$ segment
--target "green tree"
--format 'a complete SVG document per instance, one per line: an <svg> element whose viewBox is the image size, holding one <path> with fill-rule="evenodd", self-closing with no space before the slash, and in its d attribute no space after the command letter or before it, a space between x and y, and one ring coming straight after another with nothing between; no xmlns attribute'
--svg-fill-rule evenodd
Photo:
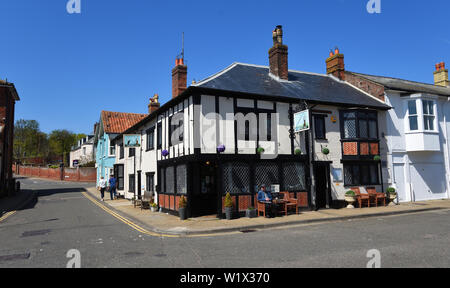
<svg viewBox="0 0 450 288"><path fill-rule="evenodd" d="M68 163L68 157L71 150L72 146L76 145L77 139L77 135L67 130L55 130L50 133L49 138L49 144L51 152L52 152L63 157L64 164L67 165Z"/></svg>
<svg viewBox="0 0 450 288"><path fill-rule="evenodd" d="M21 119L16 121L14 129L14 135L13 154L15 159L18 160L25 158L41 156L46 156L44 152L48 151L47 146L47 135L39 130L39 123L35 120L27 120Z"/></svg>

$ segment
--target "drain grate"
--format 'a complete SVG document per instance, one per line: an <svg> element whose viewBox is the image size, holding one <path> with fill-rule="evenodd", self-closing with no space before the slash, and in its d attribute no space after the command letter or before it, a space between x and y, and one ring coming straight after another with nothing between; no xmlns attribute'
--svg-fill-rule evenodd
<svg viewBox="0 0 450 288"><path fill-rule="evenodd" d="M25 253L21 254L17 254L9 255L0 256L0 262L12 261L19 260L25 260L30 258L30 253Z"/></svg>
<svg viewBox="0 0 450 288"><path fill-rule="evenodd" d="M48 234L52 231L48 229L46 230L39 230L31 231L27 231L22 234L22 237L28 237L44 235Z"/></svg>
<svg viewBox="0 0 450 288"><path fill-rule="evenodd" d="M248 229L246 230L242 230L239 232L244 233L250 233L258 231L253 229L252 229Z"/></svg>

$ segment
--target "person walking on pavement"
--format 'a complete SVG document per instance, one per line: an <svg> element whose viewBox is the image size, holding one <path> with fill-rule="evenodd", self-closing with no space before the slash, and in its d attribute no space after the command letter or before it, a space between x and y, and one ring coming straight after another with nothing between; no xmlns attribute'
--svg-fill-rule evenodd
<svg viewBox="0 0 450 288"><path fill-rule="evenodd" d="M104 195L107 185L107 181L103 178L105 177L101 177L101 178L98 185L98 189L100 190L101 196L101 200L104 201Z"/></svg>
<svg viewBox="0 0 450 288"><path fill-rule="evenodd" d="M115 175L111 175L109 181L109 190L111 198L111 200L117 199L116 192L116 180L114 176Z"/></svg>

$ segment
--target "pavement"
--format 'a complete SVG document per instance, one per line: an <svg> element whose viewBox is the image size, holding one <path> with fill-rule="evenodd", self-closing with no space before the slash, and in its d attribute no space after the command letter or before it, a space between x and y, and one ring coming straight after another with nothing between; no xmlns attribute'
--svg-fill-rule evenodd
<svg viewBox="0 0 450 288"><path fill-rule="evenodd" d="M450 209L450 200L439 200L401 204L393 206L347 209L327 209L316 211L301 212L300 214L273 218L266 218L262 217L252 218L243 217L231 220L219 219L214 216L201 217L184 220L180 220L178 216L160 212L152 212L148 209L135 208L131 201L125 199L109 200L109 194L106 193L104 202L99 201L99 192L93 187L85 189L91 197L91 201L96 201L98 205L107 207L121 216L118 217L127 219L139 224L139 228L163 235L209 235L234 232L241 232L280 227L286 227L299 225L337 221L396 215L416 213L437 210Z"/></svg>

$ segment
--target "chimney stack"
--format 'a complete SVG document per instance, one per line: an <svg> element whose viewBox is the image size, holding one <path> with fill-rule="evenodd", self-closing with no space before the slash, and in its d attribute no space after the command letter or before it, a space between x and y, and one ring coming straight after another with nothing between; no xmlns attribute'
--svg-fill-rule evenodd
<svg viewBox="0 0 450 288"><path fill-rule="evenodd" d="M148 106L148 113L151 114L160 108L160 104L158 100L159 99L159 95L158 94L154 94L154 95L151 99L150 97L150 102Z"/></svg>
<svg viewBox="0 0 450 288"><path fill-rule="evenodd" d="M345 55L341 54L338 47L336 47L334 51L330 51L330 56L326 60L327 74L331 74L340 79L341 80L345 80L345 73L344 56Z"/></svg>
<svg viewBox="0 0 450 288"><path fill-rule="evenodd" d="M435 65L436 69L436 70L434 73L434 81L435 85L440 86L446 87L450 86L450 84L448 76L448 69L445 69L445 64L446 63L442 62Z"/></svg>
<svg viewBox="0 0 450 288"><path fill-rule="evenodd" d="M174 98L178 96L184 92L187 88L187 66L184 65L184 59L182 58L177 58L176 61L175 66L172 70L172 98Z"/></svg>
<svg viewBox="0 0 450 288"><path fill-rule="evenodd" d="M274 76L284 80L288 80L288 48L285 44L284 46L282 41L283 37L283 33L282 26L278 24L272 34L273 38L273 47L269 51L270 74L274 75Z"/></svg>

